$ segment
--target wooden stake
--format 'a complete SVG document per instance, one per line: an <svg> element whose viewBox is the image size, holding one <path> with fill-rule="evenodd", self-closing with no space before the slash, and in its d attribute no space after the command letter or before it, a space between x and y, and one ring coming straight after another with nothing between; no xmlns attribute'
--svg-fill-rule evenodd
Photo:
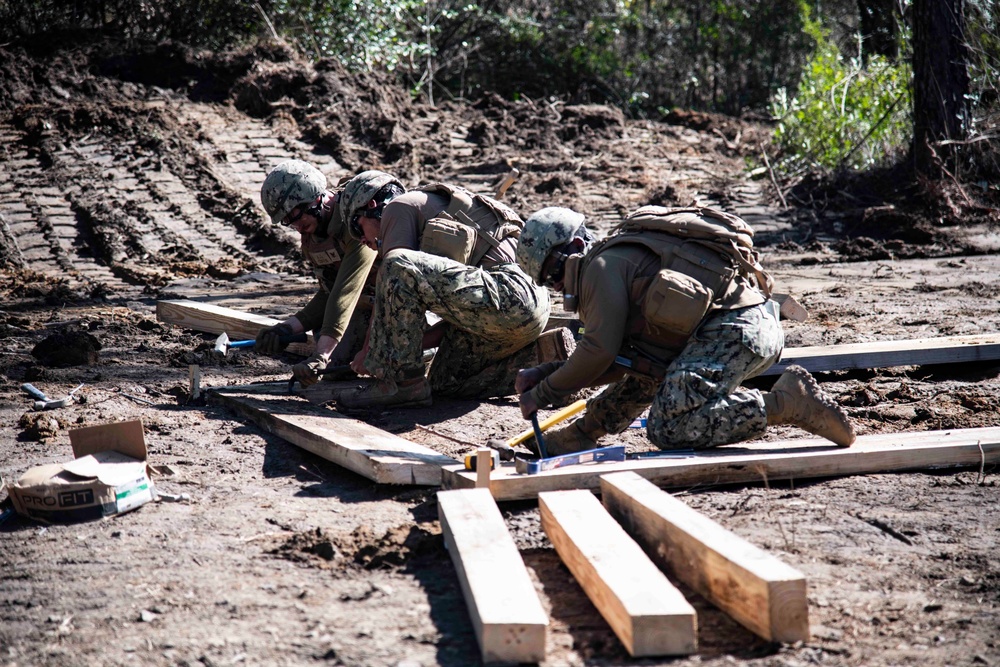
<svg viewBox="0 0 1000 667"><path fill-rule="evenodd" d="M200 366L196 365L189 365L189 380L190 386L189 393L192 400L198 399L200 395L200 381L201 377Z"/></svg>
<svg viewBox="0 0 1000 667"><path fill-rule="evenodd" d="M480 448L477 450L476 469L477 476L476 479L476 488L484 488L489 489L490 483L490 478L492 463L492 451L487 448Z"/></svg>

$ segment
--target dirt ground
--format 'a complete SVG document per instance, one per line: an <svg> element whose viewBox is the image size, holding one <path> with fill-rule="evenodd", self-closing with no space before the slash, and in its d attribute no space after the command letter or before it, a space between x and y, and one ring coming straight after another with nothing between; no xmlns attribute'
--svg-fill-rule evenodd
<svg viewBox="0 0 1000 667"><path fill-rule="evenodd" d="M422 106L377 76L349 76L334 63L303 64L278 45L230 54L197 53L172 44L131 47L85 43L60 51L34 52L0 46L0 475L11 480L33 466L70 459L69 428L139 418L144 422L151 463L175 471L155 478L158 491L175 496L114 519L49 527L13 515L0 526L0 665L468 665L480 662L472 625L440 532L434 488L378 486L273 436L221 407L188 400L188 365L199 364L207 387L286 379L294 357L268 358L241 351L221 360L208 353L215 337L162 324L154 317L157 299L193 298L280 318L294 312L315 290L290 232L267 225L257 193L268 167L291 156L315 162L332 180L368 167L393 170L410 186L439 179L489 192L512 165L522 172L508 199L525 216L545 204L576 207L602 235L626 212L642 204L715 204L742 215L755 226L767 269L811 312L808 322L785 322L789 347L1000 332L1000 239L995 218L953 196L942 209L906 207L820 188L806 209L801 188L782 205L766 172L747 175L747 157L759 156L767 129L731 119L677 111L664 121L629 121L613 109L544 100ZM1000 489L995 467L682 490L681 499L808 576L811 640L782 646L759 639L692 593L700 630L698 654L674 660L632 660L557 557L540 526L535 502L507 503L501 509L551 618L546 665L1000 665ZM850 412L862 434L1000 425L1000 363L987 362L828 373L818 379ZM370 423L456 457L489 437L512 435L524 427L513 399L482 402L437 401L432 409L375 414ZM26 381L57 397L84 382L77 405L37 414L20 386ZM648 446L640 429L619 436L634 450ZM767 439L805 436L794 428L777 428Z"/></svg>

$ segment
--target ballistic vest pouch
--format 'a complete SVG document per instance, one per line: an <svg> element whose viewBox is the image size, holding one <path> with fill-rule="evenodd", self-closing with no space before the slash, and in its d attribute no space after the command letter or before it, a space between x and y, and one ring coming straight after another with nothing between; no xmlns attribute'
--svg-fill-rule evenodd
<svg viewBox="0 0 1000 667"><path fill-rule="evenodd" d="M645 337L658 341L670 348L681 348L699 325L711 306L714 296L713 291L698 280L688 275L670 269L664 268L653 278L647 289L641 304L641 311L645 321Z"/></svg>
<svg viewBox="0 0 1000 667"><path fill-rule="evenodd" d="M524 224L518 215L509 207L488 196L475 194L461 187L438 183L419 187L419 190L449 197L449 206L439 216L427 222L422 232L420 250L429 253L451 258L471 266L479 266L490 249L499 247L500 243L511 236L519 236Z"/></svg>
<svg viewBox="0 0 1000 667"><path fill-rule="evenodd" d="M427 253L445 257L467 265L473 253L477 238L477 231L469 226L445 217L438 217L427 221L421 239L420 250Z"/></svg>

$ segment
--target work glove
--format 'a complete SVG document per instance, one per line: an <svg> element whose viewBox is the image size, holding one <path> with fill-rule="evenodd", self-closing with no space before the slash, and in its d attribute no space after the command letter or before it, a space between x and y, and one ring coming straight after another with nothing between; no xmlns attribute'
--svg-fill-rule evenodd
<svg viewBox="0 0 1000 667"><path fill-rule="evenodd" d="M320 373L327 368L329 361L318 354L314 354L304 361L293 366L292 371L294 379L300 383L302 387L307 387L317 383L320 379Z"/></svg>
<svg viewBox="0 0 1000 667"><path fill-rule="evenodd" d="M527 392L540 383L545 379L546 375L540 367L532 367L534 368L523 369L519 370L515 380L515 391L520 394Z"/></svg>
<svg viewBox="0 0 1000 667"><path fill-rule="evenodd" d="M539 408L538 404L531 392L525 392L520 395L519 403L523 419L530 420L533 414L537 412Z"/></svg>
<svg viewBox="0 0 1000 667"><path fill-rule="evenodd" d="M254 349L256 353L272 355L283 351L287 344L282 342L282 338L287 339L291 337L294 333L290 324L284 323L281 323L265 328L259 331L255 339Z"/></svg>

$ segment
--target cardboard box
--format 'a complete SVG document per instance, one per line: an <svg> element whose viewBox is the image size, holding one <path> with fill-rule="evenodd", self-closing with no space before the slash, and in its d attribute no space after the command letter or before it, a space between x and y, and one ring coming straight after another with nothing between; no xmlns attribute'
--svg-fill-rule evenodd
<svg viewBox="0 0 1000 667"><path fill-rule="evenodd" d="M155 493L146 461L147 453L141 420L73 429L69 433L75 459L66 463L42 465L28 470L15 482L7 484L8 493L18 514L47 523L61 523L91 520L122 513L138 507L154 499Z"/></svg>

